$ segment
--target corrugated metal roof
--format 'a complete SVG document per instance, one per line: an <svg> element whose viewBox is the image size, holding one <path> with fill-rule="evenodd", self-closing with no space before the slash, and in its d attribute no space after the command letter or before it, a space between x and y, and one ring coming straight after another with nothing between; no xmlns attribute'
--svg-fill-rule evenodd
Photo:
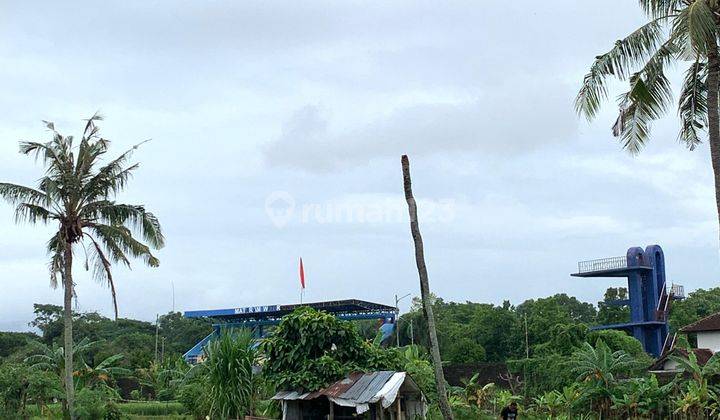
<svg viewBox="0 0 720 420"><path fill-rule="evenodd" d="M369 377L369 381L361 387L359 382L344 394L340 397L342 398L356 401L362 403L369 402L373 396L374 396L382 389L385 384L392 376L396 372L388 371L381 371L377 372L374 372L363 377Z"/></svg>
<svg viewBox="0 0 720 420"><path fill-rule="evenodd" d="M334 383L329 386L322 391L324 395L331 397L339 397L348 391L351 387L355 385L358 380L364 375L362 372L354 372L349 375L349 377Z"/></svg>
<svg viewBox="0 0 720 420"><path fill-rule="evenodd" d="M300 393L296 391L280 391L271 399L278 400L311 400L323 396L334 398L338 398L360 404L368 403L373 400L384 386L397 372L391 371L380 371L368 373L356 372L351 374L346 378L336 382L325 388L317 391L312 392Z"/></svg>
<svg viewBox="0 0 720 420"><path fill-rule="evenodd" d="M280 400L297 400L304 399L311 394L309 393L300 393L296 391L280 391L271 399Z"/></svg>

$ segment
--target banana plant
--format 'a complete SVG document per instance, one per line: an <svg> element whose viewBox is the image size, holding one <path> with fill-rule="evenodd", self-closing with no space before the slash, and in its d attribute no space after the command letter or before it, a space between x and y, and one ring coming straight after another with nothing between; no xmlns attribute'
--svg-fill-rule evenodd
<svg viewBox="0 0 720 420"><path fill-rule="evenodd" d="M556 390L552 390L533 399L533 406L538 413L543 414L551 418L556 418L564 413L566 406L566 402L564 398L564 394Z"/></svg>
<svg viewBox="0 0 720 420"><path fill-rule="evenodd" d="M637 361L624 351L620 350L613 352L602 340L598 340L594 347L587 342L573 354L569 364L573 372L577 374L577 382L582 386L582 400L590 401L593 411L598 412L602 416L609 416L611 411L613 390L617 382L617 375L629 372L637 366Z"/></svg>
<svg viewBox="0 0 720 420"><path fill-rule="evenodd" d="M686 357L677 356L673 355L669 356L670 360L676 362L680 368L690 375L691 378L681 390L680 396L676 399L675 403L676 413L681 413L693 417L698 417L709 413L718 401L718 391L716 387L710 384L710 379L720 373L720 357L717 353L712 356L705 365L700 365L694 352L688 349Z"/></svg>
<svg viewBox="0 0 720 420"><path fill-rule="evenodd" d="M115 380L120 377L128 376L131 374L130 370L116 365L125 357L121 354L116 354L110 356L93 366L81 359L80 364L82 365L76 370L76 375L79 387L83 388L86 387L93 388L104 387L113 388Z"/></svg>

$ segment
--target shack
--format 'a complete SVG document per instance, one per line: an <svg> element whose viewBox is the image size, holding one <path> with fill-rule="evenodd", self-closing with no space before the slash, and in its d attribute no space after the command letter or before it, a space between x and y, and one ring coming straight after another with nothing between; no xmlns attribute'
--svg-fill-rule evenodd
<svg viewBox="0 0 720 420"><path fill-rule="evenodd" d="M415 381L406 372L379 371L367 373L354 372L346 378L336 382L325 388L311 392L280 391L272 398L282 402L283 420L314 420L327 419L331 420L354 419L387 420L402 420L425 419L427 408L426 399Z"/></svg>

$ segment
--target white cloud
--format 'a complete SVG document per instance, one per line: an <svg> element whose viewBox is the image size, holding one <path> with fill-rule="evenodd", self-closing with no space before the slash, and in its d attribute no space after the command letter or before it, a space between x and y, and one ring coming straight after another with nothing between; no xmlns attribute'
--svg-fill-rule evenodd
<svg viewBox="0 0 720 420"><path fill-rule="evenodd" d="M413 2L179 2L45 4L42 10L23 2L7 3L0 17L0 179L31 184L42 175L40 166L17 153L17 140L46 138L40 119L54 120L64 133L77 134L83 119L100 109L107 117L102 126L115 154L146 138L153 138L135 156L143 165L120 200L145 204L160 216L168 238L159 269L117 270L121 315L150 320L171 308L170 281L175 284L177 310L297 301L297 257L305 258L313 300L353 297L389 302L395 291L416 292L417 280L401 187L399 155L409 152L434 292L449 299L502 302L565 292L596 302L608 284L583 282L567 277L579 259L623 254L628 246L659 243L665 247L670 272L691 287L709 287L720 273L712 179L706 148L690 153L675 143L677 124L673 115L654 126L654 140L638 158L628 157L609 134L613 105L594 124L586 125L573 112L572 103L576 88L592 59L644 20L637 5L619 0L601 4L562 0L553 3L456 1L442 6ZM14 226L12 208L0 204L0 329L26 329L34 302L61 303L61 294L48 288L45 247L50 228ZM287 191L299 203L362 211L367 219L379 210L397 214L397 221L367 223L355 217L346 223L294 222L279 230L265 214L266 198L274 191ZM79 307L112 315L108 293L78 269ZM433 222L431 210L450 200L453 218Z"/></svg>

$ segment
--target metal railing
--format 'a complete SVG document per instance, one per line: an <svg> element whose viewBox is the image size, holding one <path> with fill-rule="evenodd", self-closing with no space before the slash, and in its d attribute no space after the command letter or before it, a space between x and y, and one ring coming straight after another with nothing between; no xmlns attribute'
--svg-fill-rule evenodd
<svg viewBox="0 0 720 420"><path fill-rule="evenodd" d="M627 256L620 256L618 257L612 257L578 262L578 272L583 273L606 270L627 268Z"/></svg>
<svg viewBox="0 0 720 420"><path fill-rule="evenodd" d="M674 297L679 298L683 298L685 297L684 286L676 284L672 284L671 287L671 292Z"/></svg>
<svg viewBox="0 0 720 420"><path fill-rule="evenodd" d="M660 291L660 294L658 302L658 306L655 311L662 312L666 312L668 308L669 301L670 301L668 293L666 286L666 282L664 282L662 287Z"/></svg>
<svg viewBox="0 0 720 420"><path fill-rule="evenodd" d="M666 335L666 337L661 351L661 355L664 355L675 347L676 337L677 339L677 333L675 333L671 336L670 334Z"/></svg>

